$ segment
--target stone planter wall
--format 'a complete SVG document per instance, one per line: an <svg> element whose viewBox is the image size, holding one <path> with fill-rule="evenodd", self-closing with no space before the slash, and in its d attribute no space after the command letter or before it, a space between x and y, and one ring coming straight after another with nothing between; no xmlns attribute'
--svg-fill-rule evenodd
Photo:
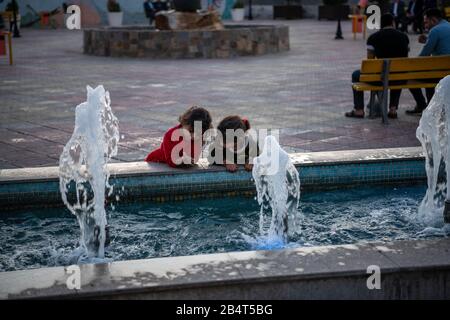
<svg viewBox="0 0 450 320"><path fill-rule="evenodd" d="M228 58L240 56L250 56L281 52L289 50L289 30L287 26L274 26L270 25L264 26L246 26L234 25L226 26L226 30L214 31L186 30L180 31L158 31L143 27L104 28L84 29L84 53L89 55L120 57L155 58Z"/></svg>

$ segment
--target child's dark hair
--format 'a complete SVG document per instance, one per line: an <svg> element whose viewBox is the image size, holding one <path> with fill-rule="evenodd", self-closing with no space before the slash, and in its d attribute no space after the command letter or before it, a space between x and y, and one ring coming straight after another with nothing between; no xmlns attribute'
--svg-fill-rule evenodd
<svg viewBox="0 0 450 320"><path fill-rule="evenodd" d="M250 125L249 121L245 118L240 118L242 117L235 115L231 115L233 116L228 116L223 119L222 120L219 124L217 128L225 138L227 128L228 129L237 130L242 129L244 132L250 129Z"/></svg>
<svg viewBox="0 0 450 320"><path fill-rule="evenodd" d="M212 127L212 119L210 113L205 109L201 107L193 106L190 108L179 117L179 121L181 125L189 126L193 131L194 129L194 122L199 121L202 123L202 131L203 133Z"/></svg>

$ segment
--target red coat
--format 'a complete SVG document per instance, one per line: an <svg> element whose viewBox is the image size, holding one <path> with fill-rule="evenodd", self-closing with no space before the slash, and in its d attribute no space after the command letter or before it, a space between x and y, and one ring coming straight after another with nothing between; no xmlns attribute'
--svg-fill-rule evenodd
<svg viewBox="0 0 450 320"><path fill-rule="evenodd" d="M181 124L180 124L168 130L164 135L163 140L159 148L149 153L145 159L145 161L149 162L153 162L166 163L172 167L177 167L173 160L176 160L171 158L172 150L179 144L183 142L183 138L181 137L176 141L172 141L172 135L175 130L183 128ZM185 149L185 155L188 155L195 160L193 162L197 162L200 156L201 152L201 145L199 146L194 143L194 139L191 142L190 155ZM183 155L180 149L180 152L177 156L181 158Z"/></svg>

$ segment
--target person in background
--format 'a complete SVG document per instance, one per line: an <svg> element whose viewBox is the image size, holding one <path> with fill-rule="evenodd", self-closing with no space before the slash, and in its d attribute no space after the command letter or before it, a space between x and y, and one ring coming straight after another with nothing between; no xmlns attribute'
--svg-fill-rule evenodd
<svg viewBox="0 0 450 320"><path fill-rule="evenodd" d="M168 5L167 1L155 0L154 2L153 0L154 11L155 9L155 14L160 11L167 11L168 9Z"/></svg>
<svg viewBox="0 0 450 320"><path fill-rule="evenodd" d="M0 35L0 55L5 55L6 53L6 49L4 45L5 37L4 35ZM4 29L5 27L3 20L2 15L0 15L0 31ZM1 0L0 0L0 4L1 2Z"/></svg>
<svg viewBox="0 0 450 320"><path fill-rule="evenodd" d="M368 0L359 0L358 3L359 14L365 14L365 11L368 6Z"/></svg>
<svg viewBox="0 0 450 320"><path fill-rule="evenodd" d="M396 29L400 29L402 31L406 31L407 24L406 24L405 3L401 0L394 0L393 4L392 2L390 13L394 16L395 26Z"/></svg>
<svg viewBox="0 0 450 320"><path fill-rule="evenodd" d="M394 18L392 14L388 13L381 16L381 30L378 31L370 36L367 41L367 59L372 59L377 58L381 59L386 58L407 57L409 52L409 37L404 33L399 31L394 28ZM345 113L345 117L364 118L364 91L357 91L353 89L354 104L354 108L352 111ZM390 97L388 117L393 119L397 118L397 110L401 93L401 90L390 90ZM352 75L352 83L359 82L360 78L360 70L356 70ZM374 85L380 85L376 81Z"/></svg>
<svg viewBox="0 0 450 320"><path fill-rule="evenodd" d="M410 0L407 11L406 16L407 14L407 22L408 24L412 24L412 28L413 32L421 34L422 32L423 34L423 9L424 5L423 0Z"/></svg>
<svg viewBox="0 0 450 320"><path fill-rule="evenodd" d="M437 8L437 0L424 0L424 11L428 11L426 10Z"/></svg>
<svg viewBox="0 0 450 320"><path fill-rule="evenodd" d="M425 29L429 31L428 37L424 35L419 36L419 42L425 44L419 56L429 56L450 55L450 23L443 19L441 11L436 8L426 10L424 17L424 23ZM408 110L405 112L412 115L416 114L421 115L422 112L431 100L434 94L434 88L426 88L426 96L428 101L426 102L421 89L409 89L416 102L416 105L414 109ZM439 79L431 79L438 81Z"/></svg>
<svg viewBox="0 0 450 320"><path fill-rule="evenodd" d="M149 0L145 0L143 5L145 14L146 16L149 20L149 24L152 25L155 17L155 10L153 5L151 1Z"/></svg>

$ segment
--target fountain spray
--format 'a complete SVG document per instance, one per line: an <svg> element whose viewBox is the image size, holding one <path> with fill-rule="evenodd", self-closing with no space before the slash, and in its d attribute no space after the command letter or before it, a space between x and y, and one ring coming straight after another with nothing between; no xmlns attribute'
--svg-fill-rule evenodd
<svg viewBox="0 0 450 320"><path fill-rule="evenodd" d="M288 234L290 227L290 223L293 230L300 197L300 182L299 173L291 161L289 155L281 148L274 136L266 136L264 146L261 154L254 159L253 176L257 191L257 200L261 207L260 214L260 236L267 236L268 243L275 243L280 242L286 245L288 238ZM271 220L269 230L264 230L265 211L271 210Z"/></svg>
<svg viewBox="0 0 450 320"><path fill-rule="evenodd" d="M443 214L445 223L450 223L450 187L447 185L450 180L450 75L439 81L434 95L428 106L423 112L416 134L424 150L426 161L425 165L426 167L428 188L425 196L419 208L419 217L427 224L441 224Z"/></svg>
<svg viewBox="0 0 450 320"><path fill-rule="evenodd" d="M104 258L104 252L106 236L106 228L107 222L105 208L105 190L108 195L112 194L113 189L109 182L109 172L107 166L108 161L117 154L119 138L118 120L111 111L109 94L101 85L96 88L87 87L87 101L77 106L75 113L75 126L72 136L62 151L59 164L60 190L63 201L72 214L76 216L81 229L80 246L81 252L80 257L96 258Z"/></svg>

